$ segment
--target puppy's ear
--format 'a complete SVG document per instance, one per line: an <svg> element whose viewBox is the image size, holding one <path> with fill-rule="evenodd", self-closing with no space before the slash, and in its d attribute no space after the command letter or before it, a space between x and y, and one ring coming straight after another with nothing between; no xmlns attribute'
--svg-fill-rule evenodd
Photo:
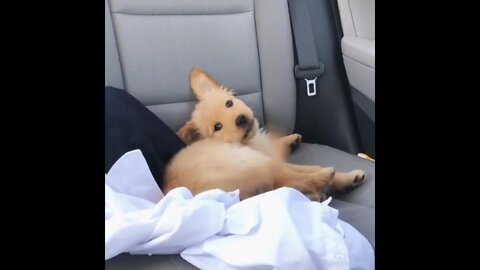
<svg viewBox="0 0 480 270"><path fill-rule="evenodd" d="M192 68L190 75L190 85L194 93L198 100L202 100L204 96L205 93L213 91L218 91L221 89L221 85L216 81L208 74L202 70L198 68Z"/></svg>
<svg viewBox="0 0 480 270"><path fill-rule="evenodd" d="M195 126L192 121L188 121L182 128L181 127L177 133L177 135L186 143L184 144L189 145L198 140L202 137Z"/></svg>

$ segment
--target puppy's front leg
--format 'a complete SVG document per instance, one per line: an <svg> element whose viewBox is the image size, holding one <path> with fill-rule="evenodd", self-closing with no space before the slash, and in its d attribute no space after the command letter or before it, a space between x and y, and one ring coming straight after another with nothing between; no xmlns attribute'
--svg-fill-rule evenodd
<svg viewBox="0 0 480 270"><path fill-rule="evenodd" d="M274 139L273 142L274 146L283 159L284 159L300 144L302 136L299 134L292 134L290 135Z"/></svg>

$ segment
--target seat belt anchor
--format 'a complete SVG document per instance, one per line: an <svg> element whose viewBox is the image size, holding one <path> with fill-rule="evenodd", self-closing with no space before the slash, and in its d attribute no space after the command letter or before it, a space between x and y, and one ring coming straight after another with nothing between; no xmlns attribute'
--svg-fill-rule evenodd
<svg viewBox="0 0 480 270"><path fill-rule="evenodd" d="M295 77L300 79L300 78L305 80L306 82L307 90L307 94L309 97L317 95L316 94L316 82L317 78L322 76L325 72L325 66L322 62L317 64L318 67L306 69L301 69L298 64L295 66L294 71ZM309 78L313 78L314 79L309 79Z"/></svg>

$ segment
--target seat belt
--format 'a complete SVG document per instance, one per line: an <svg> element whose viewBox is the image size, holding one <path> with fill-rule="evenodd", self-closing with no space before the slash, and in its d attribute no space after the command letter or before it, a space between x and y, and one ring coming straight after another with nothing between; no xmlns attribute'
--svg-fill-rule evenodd
<svg viewBox="0 0 480 270"><path fill-rule="evenodd" d="M319 62L318 60L310 18L309 9L307 0L288 0L288 4L291 22L295 43L298 60L298 64L295 65L294 72L296 78L306 80L307 96L316 96L316 80L324 74L325 70L325 65Z"/></svg>

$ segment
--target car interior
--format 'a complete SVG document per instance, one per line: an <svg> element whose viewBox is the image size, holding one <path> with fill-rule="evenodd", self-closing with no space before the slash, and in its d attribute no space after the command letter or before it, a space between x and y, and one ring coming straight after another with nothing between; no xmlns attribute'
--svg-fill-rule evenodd
<svg viewBox="0 0 480 270"><path fill-rule="evenodd" d="M132 95L176 132L189 118L196 100L189 86L189 74L192 67L200 67L235 91L235 95L251 107L262 126L288 133L302 134L302 143L292 153L289 159L292 163L311 165L331 166L340 171L365 170L366 182L352 190L327 194L333 197L330 206L339 210L339 218L349 223L365 236L375 249L375 0L157 0L105 0L105 85L123 89ZM106 269L198 269L177 255L155 255L149 256L122 254L105 262ZM358 156L364 153L369 159Z"/></svg>

